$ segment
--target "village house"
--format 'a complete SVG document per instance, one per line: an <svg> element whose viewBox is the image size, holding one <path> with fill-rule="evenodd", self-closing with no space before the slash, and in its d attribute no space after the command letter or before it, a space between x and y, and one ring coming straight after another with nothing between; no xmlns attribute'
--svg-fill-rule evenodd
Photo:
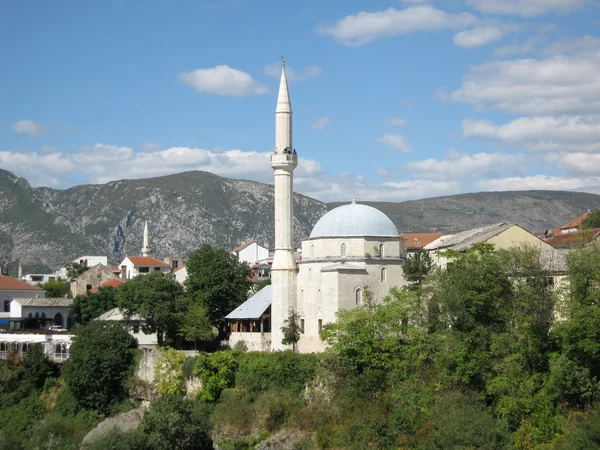
<svg viewBox="0 0 600 450"><path fill-rule="evenodd" d="M100 286L107 281L118 279L118 275L115 275L111 268L105 265L99 263L92 267L77 277L71 280L70 286L72 295L74 296L83 295L89 291Z"/></svg>
<svg viewBox="0 0 600 450"><path fill-rule="evenodd" d="M253 240L248 240L242 244L231 251L231 253L237 255L240 262L244 262L251 266L252 266L258 262L269 258L269 252L268 248L257 243Z"/></svg>
<svg viewBox="0 0 600 450"><path fill-rule="evenodd" d="M40 298L45 296L45 291L38 287L25 282L13 277L6 275L0 275L0 328L7 328L9 324L11 307L11 302L16 298Z"/></svg>
<svg viewBox="0 0 600 450"><path fill-rule="evenodd" d="M540 237L550 245L562 251L566 251L570 248L575 246L588 244L597 240L600 235L600 228L592 229L587 229L583 227L583 223L590 215L589 211L582 215L567 224L560 227L549 229L543 234Z"/></svg>
<svg viewBox="0 0 600 450"><path fill-rule="evenodd" d="M132 257L127 257L120 263L121 271L121 280L128 280L137 276L147 274L154 271L159 271L165 273L170 273L171 271L170 265L151 256L130 256Z"/></svg>
<svg viewBox="0 0 600 450"><path fill-rule="evenodd" d="M401 233L400 237L406 240L407 257L411 256L418 251L435 240L440 238L443 234L438 232L434 232L432 233Z"/></svg>

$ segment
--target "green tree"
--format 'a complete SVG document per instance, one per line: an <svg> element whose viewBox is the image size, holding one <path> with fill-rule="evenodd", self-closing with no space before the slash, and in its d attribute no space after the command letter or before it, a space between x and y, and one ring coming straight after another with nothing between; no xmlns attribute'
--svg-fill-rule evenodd
<svg viewBox="0 0 600 450"><path fill-rule="evenodd" d="M583 220L582 225L584 227L590 229L600 228L600 209L596 209L595 211L591 212L589 216L585 219Z"/></svg>
<svg viewBox="0 0 600 450"><path fill-rule="evenodd" d="M205 308L199 304L192 304L186 313L180 330L180 334L186 341L194 341L196 346L198 340L204 341L208 341L215 338L215 333L210 321L206 314Z"/></svg>
<svg viewBox="0 0 600 450"><path fill-rule="evenodd" d="M215 249L207 244L199 249L191 252L188 256L186 264L188 272L188 277L185 284L187 292L195 302L203 306L212 325L218 327L220 336L224 334L224 317L247 299L247 295L252 283L250 279L251 271L247 264L239 262L237 256L221 249Z"/></svg>
<svg viewBox="0 0 600 450"><path fill-rule="evenodd" d="M75 297L70 308L70 315L71 319L81 325L85 325L95 318L117 306L117 289L110 287L100 287L97 292L84 295L80 295Z"/></svg>
<svg viewBox="0 0 600 450"><path fill-rule="evenodd" d="M421 248L413 255L407 258L403 266L404 277L408 281L418 290L422 285L425 279L431 271L432 265L432 260L427 250Z"/></svg>
<svg viewBox="0 0 600 450"><path fill-rule="evenodd" d="M201 398L210 402L217 402L223 390L233 386L238 363L232 351L221 351L210 354L198 356L194 369L194 374L202 380L203 388L200 394Z"/></svg>
<svg viewBox="0 0 600 450"><path fill-rule="evenodd" d="M183 365L185 360L185 354L181 351L168 347L164 347L159 350L159 358L154 369L155 381L158 393L164 395L183 395L186 391L183 369Z"/></svg>
<svg viewBox="0 0 600 450"><path fill-rule="evenodd" d="M174 342L183 321L185 313L188 307L188 301L184 294L183 287L167 274L156 271L146 275L138 276L122 284L117 291L117 303L124 313L125 317L130 317L137 314L143 319L145 328L150 332L156 332L159 345L163 345L165 341Z"/></svg>
<svg viewBox="0 0 600 450"><path fill-rule="evenodd" d="M40 287L46 291L45 296L47 298L52 298L63 297L67 296L71 298L70 283L59 278L58 280L50 280L45 283L38 284Z"/></svg>
<svg viewBox="0 0 600 450"><path fill-rule="evenodd" d="M280 328L283 333L283 337L282 342L283 345L292 345L294 353L297 351L297 344L300 339L301 333L302 331L300 323L300 317L298 313L294 311L291 311L289 316L284 322L284 326Z"/></svg>
<svg viewBox="0 0 600 450"><path fill-rule="evenodd" d="M186 450L200 450L213 448L212 441L208 433L208 424L200 422L194 413L193 403L178 396L166 395L153 402L145 415L139 429L146 435L147 448L151 450L169 450L173 449Z"/></svg>
<svg viewBox="0 0 600 450"><path fill-rule="evenodd" d="M67 275L68 279L71 280L86 272L89 268L87 265L79 263L71 262L66 265Z"/></svg>
<svg viewBox="0 0 600 450"><path fill-rule="evenodd" d="M106 413L110 410L111 405L126 395L125 384L132 373L134 360L135 339L118 323L93 321L89 324L77 330L70 348L70 356L63 366L62 373L70 391L81 408L93 409Z"/></svg>

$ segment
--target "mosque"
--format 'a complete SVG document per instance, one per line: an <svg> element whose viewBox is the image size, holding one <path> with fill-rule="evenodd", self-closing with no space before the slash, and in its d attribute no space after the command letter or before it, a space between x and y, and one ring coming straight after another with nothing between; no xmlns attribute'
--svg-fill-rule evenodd
<svg viewBox="0 0 600 450"><path fill-rule="evenodd" d="M249 350L275 351L291 348L282 344L283 335L282 328L292 312L298 313L302 331L297 350L304 353L324 351L325 346L319 335L324 324L335 322L337 310L357 308L365 301L363 289L368 286L375 300L383 298L394 286L399 288L405 285L402 266L406 256L406 240L401 238L393 222L382 212L372 207L352 202L329 211L317 222L310 235L301 245L301 261L296 261L293 244L293 173L298 164L298 156L292 144L292 111L285 68L285 61L282 57L282 69L275 116L276 134L276 146L271 158L271 166L274 171L275 231L275 248L271 272L271 285L264 288L227 316L231 326L230 343L232 347L242 340Z"/></svg>

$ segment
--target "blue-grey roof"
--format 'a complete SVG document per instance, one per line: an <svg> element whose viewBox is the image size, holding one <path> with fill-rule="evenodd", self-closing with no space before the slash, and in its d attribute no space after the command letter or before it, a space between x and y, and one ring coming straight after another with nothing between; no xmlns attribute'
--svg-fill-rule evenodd
<svg viewBox="0 0 600 450"><path fill-rule="evenodd" d="M267 285L241 305L239 306L233 311L226 316L226 319L258 319L267 309L271 304L271 285Z"/></svg>
<svg viewBox="0 0 600 450"><path fill-rule="evenodd" d="M324 215L317 223L310 234L310 238L329 237L398 237L399 234L393 222L382 212L372 207L365 205L352 203L335 208Z"/></svg>
<svg viewBox="0 0 600 450"><path fill-rule="evenodd" d="M339 263L328 266L323 267L319 270L322 272L348 271L354 271L365 272L366 268L363 266L359 266L348 264L342 263Z"/></svg>

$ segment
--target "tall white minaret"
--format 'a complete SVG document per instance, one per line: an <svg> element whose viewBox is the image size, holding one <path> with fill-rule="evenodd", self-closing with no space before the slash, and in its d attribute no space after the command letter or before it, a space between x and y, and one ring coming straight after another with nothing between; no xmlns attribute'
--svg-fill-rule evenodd
<svg viewBox="0 0 600 450"><path fill-rule="evenodd" d="M154 255L149 245L149 234L148 223L146 220L144 228L143 241L142 255L146 257Z"/></svg>
<svg viewBox="0 0 600 450"><path fill-rule="evenodd" d="M296 308L296 289L297 281L296 264L294 256L293 239L293 172L298 164L298 158L293 148L292 141L292 112L285 69L285 60L282 56L282 71L275 115L276 145L274 153L271 157L271 166L274 171L274 184L275 250L271 272L272 297L271 312L271 346L272 350L291 348L282 344L283 334L281 330L291 311Z"/></svg>

